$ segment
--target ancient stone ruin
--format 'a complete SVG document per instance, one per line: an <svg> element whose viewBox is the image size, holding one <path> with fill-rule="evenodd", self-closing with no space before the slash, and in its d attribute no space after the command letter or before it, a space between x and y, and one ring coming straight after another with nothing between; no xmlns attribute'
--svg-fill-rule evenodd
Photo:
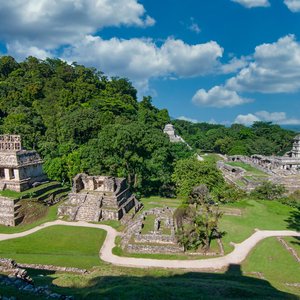
<svg viewBox="0 0 300 300"><path fill-rule="evenodd" d="M69 216L70 220L92 221L97 222L101 220L119 220L132 209L134 209L133 213L135 213L143 206L130 191L124 178L118 178L107 176L90 176L86 174L79 174L74 178L72 191L69 195L67 201L58 208L58 214L61 215Z"/></svg>
<svg viewBox="0 0 300 300"><path fill-rule="evenodd" d="M129 253L156 254L184 254L184 247L179 244L176 237L176 225L173 217L175 209L166 206L158 209L158 207L145 211L137 216L130 222L127 225L122 236L121 245L123 250ZM209 256L224 255L224 252L221 240L219 238L217 242L219 246L219 250L211 252L195 251L197 252L189 252L188 255L207 255Z"/></svg>
<svg viewBox="0 0 300 300"><path fill-rule="evenodd" d="M192 147L180 136L176 134L174 126L171 124L166 124L164 128L163 132L168 135L169 139L171 143L185 143L189 150L192 150ZM201 161L205 160L198 154L196 154L196 158L200 161Z"/></svg>
<svg viewBox="0 0 300 300"><path fill-rule="evenodd" d="M19 207L18 202L19 200L9 198L1 196L0 197L0 224L8 226L14 226L19 223L19 219L23 217L18 215L18 210Z"/></svg>
<svg viewBox="0 0 300 300"><path fill-rule="evenodd" d="M29 151L22 149L21 138L19 135L0 135L0 190L8 189L20 192L25 190L31 188L34 183L44 181L46 178L42 170L42 160L36 151L32 150Z"/></svg>
<svg viewBox="0 0 300 300"><path fill-rule="evenodd" d="M300 173L300 135L295 137L292 150L283 156L274 156L252 155L251 157L239 156L233 156L228 159L234 161L242 161L250 163L259 168L270 173L294 174Z"/></svg>
<svg viewBox="0 0 300 300"><path fill-rule="evenodd" d="M283 184L290 193L300 189L300 135L295 137L292 150L283 156L265 156L256 154L250 157L239 155L229 156L225 159L229 162L240 162L248 164L265 173L265 177L256 178L253 176L250 178L244 174L246 172L242 168L230 166L226 162L218 161L218 166L223 173L226 180L231 183L236 184L238 181L243 183L243 186L238 186L250 191L259 185L260 185L263 180L269 180L278 184Z"/></svg>
<svg viewBox="0 0 300 300"><path fill-rule="evenodd" d="M168 135L171 142L176 143L183 142L181 143L186 143L183 138L175 133L175 129L173 125L171 124L166 124L164 129L163 132Z"/></svg>
<svg viewBox="0 0 300 300"><path fill-rule="evenodd" d="M178 245L175 235L175 229L173 217L174 210L165 206L164 208L154 208L144 212L133 220L127 227L122 238L121 247L125 250L130 253L183 253L184 249ZM145 231L146 222L149 223L149 220L151 229Z"/></svg>

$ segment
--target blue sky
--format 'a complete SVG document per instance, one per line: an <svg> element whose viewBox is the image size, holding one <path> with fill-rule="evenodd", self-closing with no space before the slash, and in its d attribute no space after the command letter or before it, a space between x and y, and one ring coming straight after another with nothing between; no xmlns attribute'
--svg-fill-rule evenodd
<svg viewBox="0 0 300 300"><path fill-rule="evenodd" d="M0 0L0 53L9 54L20 60L32 55L43 59L47 57L59 57L69 62L75 61L86 66L94 66L111 76L118 75L128 77L138 89L140 95L152 95L154 104L159 107L168 109L172 117L190 120L214 122L228 124L235 122L247 124L260 120L292 125L300 124L300 0L129 0L10 0Z"/></svg>

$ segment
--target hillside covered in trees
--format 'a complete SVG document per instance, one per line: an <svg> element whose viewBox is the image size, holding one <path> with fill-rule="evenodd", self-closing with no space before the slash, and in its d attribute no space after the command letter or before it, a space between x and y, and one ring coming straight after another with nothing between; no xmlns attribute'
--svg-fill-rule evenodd
<svg viewBox="0 0 300 300"><path fill-rule="evenodd" d="M143 190L143 194L152 193L161 193L170 186L174 162L177 156L185 156L190 154L185 145L175 145L170 143L167 136L163 134L162 129L170 120L167 110L159 110L152 105L150 97L146 97L141 101L137 102L137 91L127 79L119 78L108 78L103 74L95 69L88 68L76 64L70 65L58 59L47 59L43 61L30 57L23 62L17 63L12 57L4 56L0 58L0 133L21 134L23 139L23 145L28 149L36 149L42 156L45 162L44 168L51 179L67 182L76 174L83 171L92 174L103 174L126 177L132 187L136 190Z"/></svg>
<svg viewBox="0 0 300 300"><path fill-rule="evenodd" d="M171 122L167 109L160 110L153 106L150 97L145 97L139 102L137 98L137 91L126 78L109 78L97 70L74 63L70 65L58 59L39 60L31 56L21 63L9 56L1 56L0 61L0 133L21 134L25 148L37 150L45 160L44 168L49 178L67 183L79 172L126 177L133 190L144 195L150 194L171 195L174 190L174 170L180 166L179 160L185 159L186 164L196 164L187 159L193 155L193 151L188 150L185 144L172 144L163 132L165 124ZM175 126L187 142L196 149L231 154L245 154L260 153L264 154L283 153L290 147L294 132L282 130L279 126L266 123L256 123L250 128L240 125L233 125L229 128L219 125L212 125L205 123L194 124L184 121L174 120ZM221 176L214 166L198 167L204 170L213 170L214 175Z"/></svg>
<svg viewBox="0 0 300 300"><path fill-rule="evenodd" d="M247 155L260 154L268 156L269 155L283 155L292 148L292 141L296 134L294 131L286 130L270 122L255 122L250 128L240 124L234 124L230 127L226 127L223 125L219 125L204 123L193 123L182 120L174 120L172 122L179 133L192 147L204 151L214 152L231 155Z"/></svg>

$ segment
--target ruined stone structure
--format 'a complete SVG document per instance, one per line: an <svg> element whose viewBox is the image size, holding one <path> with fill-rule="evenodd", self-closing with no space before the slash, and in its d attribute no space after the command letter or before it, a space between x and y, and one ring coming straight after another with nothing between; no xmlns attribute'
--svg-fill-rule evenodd
<svg viewBox="0 0 300 300"><path fill-rule="evenodd" d="M175 228L174 224L173 217L174 210L167 207L162 208L154 208L150 210L145 211L131 222L127 227L122 238L121 247L130 253L144 253L148 254L159 253L183 253L184 249L178 245L175 235ZM153 230L146 233L142 233L145 221L149 216L155 216L153 226Z"/></svg>
<svg viewBox="0 0 300 300"><path fill-rule="evenodd" d="M248 191L250 191L260 185L263 180L269 180L277 184L283 184L290 193L300 189L300 135L295 137L292 150L283 156L273 156L253 155L250 157L240 155L230 156L226 158L227 161L236 162L242 162L250 165L264 172L266 177L260 178L249 178L237 167L233 167L223 162L218 162L218 166L227 181L234 184L238 181L244 184L243 188Z"/></svg>
<svg viewBox="0 0 300 300"><path fill-rule="evenodd" d="M293 158L297 158L300 159L300 134L298 135L294 138L294 140L293 147L291 153L290 151L289 156Z"/></svg>
<svg viewBox="0 0 300 300"><path fill-rule="evenodd" d="M163 132L169 136L170 142L175 143L183 143L187 145L188 149L192 150L192 147L180 136L176 134L174 126L171 124L166 124L164 129ZM196 154L196 158L200 161L201 161L205 160L198 154Z"/></svg>
<svg viewBox="0 0 300 300"><path fill-rule="evenodd" d="M46 178L42 170L42 164L43 162L37 152L33 150L28 151L23 149L22 150L21 137L17 135L0 135L0 190L8 189L20 192L30 188L36 182L40 182L45 180Z"/></svg>
<svg viewBox="0 0 300 300"><path fill-rule="evenodd" d="M279 173L287 175L300 173L300 135L295 137L292 150L283 156L273 156L253 155L250 157L240 156L238 155L229 157L229 161L240 161L252 164L256 167L270 174L275 173L279 174ZM281 170L287 171L282 173Z"/></svg>
<svg viewBox="0 0 300 300"><path fill-rule="evenodd" d="M186 143L183 138L175 133L175 129L173 125L171 124L166 124L164 129L163 132L168 135L171 142L176 143L183 142L181 143Z"/></svg>
<svg viewBox="0 0 300 300"><path fill-rule="evenodd" d="M17 225L22 217L18 215L18 210L20 206L18 204L18 200L0 196L0 224L8 226L13 226Z"/></svg>
<svg viewBox="0 0 300 300"><path fill-rule="evenodd" d="M176 232L176 227L173 216L175 210L166 206L161 208L155 208L148 210L137 216L127 225L122 236L121 245L122 249L129 253L156 254L183 254L184 250L183 246L180 246L177 240L175 232ZM218 239L219 250L212 252L202 252L204 251L189 252L189 255L207 255L211 256L220 255L224 255L224 252L221 240ZM150 230L149 221L153 222L153 226ZM144 230L147 222L148 223L147 230Z"/></svg>
<svg viewBox="0 0 300 300"><path fill-rule="evenodd" d="M73 187L68 199L64 204L59 207L58 212L59 215L66 215L72 220L92 221L97 222L101 220L119 220L133 208L135 213L143 206L130 191L124 178L118 178L106 176L90 176L86 174L78 174L73 181Z"/></svg>

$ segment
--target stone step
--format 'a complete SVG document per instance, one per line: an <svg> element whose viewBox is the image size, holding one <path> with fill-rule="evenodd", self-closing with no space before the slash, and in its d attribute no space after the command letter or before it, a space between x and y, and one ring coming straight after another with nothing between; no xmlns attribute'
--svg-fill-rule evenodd
<svg viewBox="0 0 300 300"><path fill-rule="evenodd" d="M79 221L82 220L91 221L95 221L95 222L99 221L100 213L101 212L99 208L100 207L89 207L83 206L78 209L75 219Z"/></svg>

